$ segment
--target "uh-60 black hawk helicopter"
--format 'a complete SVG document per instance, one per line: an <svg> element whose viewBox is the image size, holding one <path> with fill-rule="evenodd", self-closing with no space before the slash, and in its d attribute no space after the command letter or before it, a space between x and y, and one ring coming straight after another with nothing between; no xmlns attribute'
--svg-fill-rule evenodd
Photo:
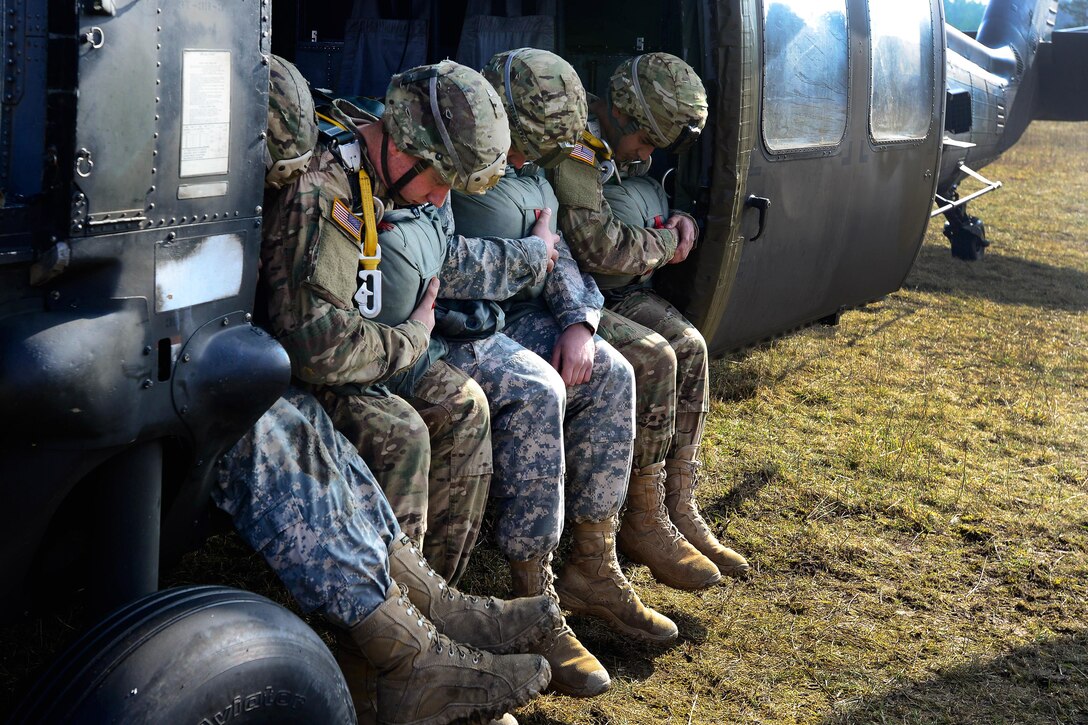
<svg viewBox="0 0 1088 725"><path fill-rule="evenodd" d="M992 0L976 40L945 28L940 0L601 0L591 4L544 0L329 0L319 5L300 1L1 0L4 71L0 76L0 396L3 408L0 562L4 616L13 627L40 601L72 596L57 582L85 586L89 612L112 613L85 632L28 693L14 716L21 721L350 721L354 718L335 664L319 638L295 616L261 597L233 589L198 587L157 592L160 564L199 544L206 532L215 462L279 395L290 377L286 354L251 322L260 234L269 53L293 59L314 84L342 95L380 95L394 71L449 56L477 68L496 51L527 45L554 49L577 66L588 89L601 92L618 61L637 52L663 50L682 56L699 71L711 96L711 120L700 144L680 158L659 157L651 172L665 176L675 205L695 213L705 230L694 258L659 277L660 288L700 326L715 354L734 350L833 315L898 289L916 257L937 194L948 201L949 237L960 256L978 255L986 238L956 192L959 181L1006 150L1033 118L1082 119L1088 116L1088 32L1052 33L1055 0Z"/></svg>

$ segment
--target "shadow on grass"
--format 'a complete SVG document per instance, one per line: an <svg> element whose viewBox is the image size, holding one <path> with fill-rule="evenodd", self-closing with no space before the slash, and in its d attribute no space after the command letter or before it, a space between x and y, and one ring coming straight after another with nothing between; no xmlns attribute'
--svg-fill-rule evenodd
<svg viewBox="0 0 1088 725"><path fill-rule="evenodd" d="M777 464L770 462L761 462L747 468L741 472L735 485L726 491L719 497L701 502L700 507L703 516L710 521L726 520L747 501L758 496L761 490L779 476L779 470Z"/></svg>
<svg viewBox="0 0 1088 725"><path fill-rule="evenodd" d="M772 374L747 364L745 359L754 353L774 346L784 337L804 331L809 335L840 339L843 345L850 347L856 345L862 339L874 337L912 315L922 306L899 298L895 306L902 308L895 316L864 332L840 336L839 326L825 326L815 321L783 335L712 361L710 369L710 396L714 401L726 404L745 401L754 397L760 389L772 388L788 378L806 370L816 361L825 357L829 352L818 350L798 357L796 361ZM844 311L845 315L865 314L872 315L884 313L886 296L868 303Z"/></svg>
<svg viewBox="0 0 1088 725"><path fill-rule="evenodd" d="M908 684L881 696L853 702L822 721L823 725L841 725L865 722L898 723L1088 723L1088 632L1083 632L1021 647L1001 657L973 662L946 670L929 679Z"/></svg>
<svg viewBox="0 0 1088 725"><path fill-rule="evenodd" d="M923 292L961 297L980 297L1002 304L1023 305L1055 310L1078 311L1088 309L1088 274L1079 270L1047 264L1005 254L999 250L988 252L983 259L976 262L966 262L952 258L947 249L928 244L923 247L913 270L905 283L905 287Z"/></svg>

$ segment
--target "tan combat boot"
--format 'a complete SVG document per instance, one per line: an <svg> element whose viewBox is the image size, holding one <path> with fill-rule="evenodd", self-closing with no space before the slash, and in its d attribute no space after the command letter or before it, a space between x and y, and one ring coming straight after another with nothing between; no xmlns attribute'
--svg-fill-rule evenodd
<svg viewBox="0 0 1088 725"><path fill-rule="evenodd" d="M506 601L491 597L478 597L466 595L451 587L430 566L419 550L407 536L401 536L389 549L390 577L407 588L410 600L435 626L438 631L454 640L497 654L524 652L537 645L547 646L562 622L562 614L557 601L543 595Z"/></svg>
<svg viewBox="0 0 1088 725"><path fill-rule="evenodd" d="M670 519L664 505L665 493L663 484L664 462L632 471L627 497L627 506L618 535L619 550L634 562L647 565L655 579L668 586L684 590L696 590L706 588L720 581L721 575L714 563L701 553L685 539Z"/></svg>
<svg viewBox="0 0 1088 725"><path fill-rule="evenodd" d="M593 697L609 689L611 682L606 669L579 641L564 619L556 631L551 645L535 650L546 657L552 669L551 689L573 697ZM515 596L546 595L560 602L553 585L554 577L551 567L551 554L546 554L543 558L510 562Z"/></svg>
<svg viewBox="0 0 1088 725"><path fill-rule="evenodd" d="M358 725L376 725L377 672L366 658L347 630L339 629L337 633L335 658L346 681L356 714Z"/></svg>
<svg viewBox="0 0 1088 725"><path fill-rule="evenodd" d="M615 541L616 518L612 517L600 522L574 523L572 527L573 543L572 552L555 586L563 606L576 614L592 616L602 619L614 630L643 642L658 644L674 641L678 635L677 627L670 619L643 604L620 569L616 558Z"/></svg>
<svg viewBox="0 0 1088 725"><path fill-rule="evenodd" d="M477 721L497 717L527 702L546 686L550 678L550 669L546 660L538 655L494 655L454 642L438 632L410 601L406 590L395 584L382 605L349 631L351 638L377 672L377 722L381 724L442 725L461 720Z"/></svg>
<svg viewBox="0 0 1088 725"><path fill-rule="evenodd" d="M697 479L697 445L687 445L676 450L677 457L665 460L666 481L666 506L671 519L686 539L718 567L721 573L734 577L745 577L751 569L744 557L732 549L722 545L710 530L700 513L694 495Z"/></svg>

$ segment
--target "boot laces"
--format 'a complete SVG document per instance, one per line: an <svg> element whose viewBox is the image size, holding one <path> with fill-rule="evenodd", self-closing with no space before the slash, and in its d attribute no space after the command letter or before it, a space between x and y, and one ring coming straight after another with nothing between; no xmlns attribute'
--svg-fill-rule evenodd
<svg viewBox="0 0 1088 725"><path fill-rule="evenodd" d="M428 636L435 651L439 656L445 654L450 658L465 660L471 658L472 664L478 664L481 660L480 652L466 645L452 641L447 637L438 633L432 626L433 638L430 631Z"/></svg>
<svg viewBox="0 0 1088 725"><path fill-rule="evenodd" d="M652 514L652 518L667 539L674 543L678 541L682 536L679 530L671 520L668 514L665 504L665 497L666 495L664 482L666 477L664 470L662 470L661 474L657 479L656 485L659 495L659 502L655 510Z"/></svg>
<svg viewBox="0 0 1088 725"><path fill-rule="evenodd" d="M697 486L699 471L703 467L703 462L699 460L681 462L690 467L690 476L682 478L683 483L679 488L681 499L678 508L683 512L679 515L685 516L691 520L694 525L703 527L709 530L709 526L703 517L695 499L695 490Z"/></svg>
<svg viewBox="0 0 1088 725"><path fill-rule="evenodd" d="M604 561L607 579L619 590L624 601L629 602L633 600L634 594L633 588L629 581L623 573L616 554L614 534L606 535Z"/></svg>
<svg viewBox="0 0 1088 725"><path fill-rule="evenodd" d="M436 580L436 584L441 593L440 597L449 601L459 600L468 604L474 604L478 601L477 597L456 590L434 571L420 551L413 544L411 548L416 558L416 566L421 569L423 574L428 577ZM484 601L484 608L491 608L492 604L491 597Z"/></svg>
<svg viewBox="0 0 1088 725"><path fill-rule="evenodd" d="M693 494L698 481L700 470L703 466L703 462L699 460L690 461L691 466L690 471L690 482L686 485L687 490Z"/></svg>
<svg viewBox="0 0 1088 725"><path fill-rule="evenodd" d="M466 659L470 657L473 664L478 664L481 660L480 652L465 644L455 642L437 631L433 623L419 615L417 619L417 624L425 629L430 645L438 655L446 654L450 658Z"/></svg>
<svg viewBox="0 0 1088 725"><path fill-rule="evenodd" d="M550 565L552 556L550 553L541 558L541 580L542 588L541 593L549 597L558 603L559 599L554 586L556 579L555 573Z"/></svg>
<svg viewBox="0 0 1088 725"><path fill-rule="evenodd" d="M625 602L629 602L633 601L634 595L633 587L626 578L619 566L618 560L613 556L606 566L608 578L620 593L622 598Z"/></svg>

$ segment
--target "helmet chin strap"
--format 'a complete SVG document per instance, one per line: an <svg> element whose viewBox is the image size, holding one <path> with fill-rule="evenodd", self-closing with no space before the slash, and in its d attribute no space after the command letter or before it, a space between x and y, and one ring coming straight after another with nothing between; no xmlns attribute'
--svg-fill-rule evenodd
<svg viewBox="0 0 1088 725"><path fill-rule="evenodd" d="M394 181L390 176L388 158L388 149L392 142L387 131L382 127L382 146L380 154L381 173L387 184L387 192L390 197L399 197L400 192L421 173L427 168L422 159Z"/></svg>

